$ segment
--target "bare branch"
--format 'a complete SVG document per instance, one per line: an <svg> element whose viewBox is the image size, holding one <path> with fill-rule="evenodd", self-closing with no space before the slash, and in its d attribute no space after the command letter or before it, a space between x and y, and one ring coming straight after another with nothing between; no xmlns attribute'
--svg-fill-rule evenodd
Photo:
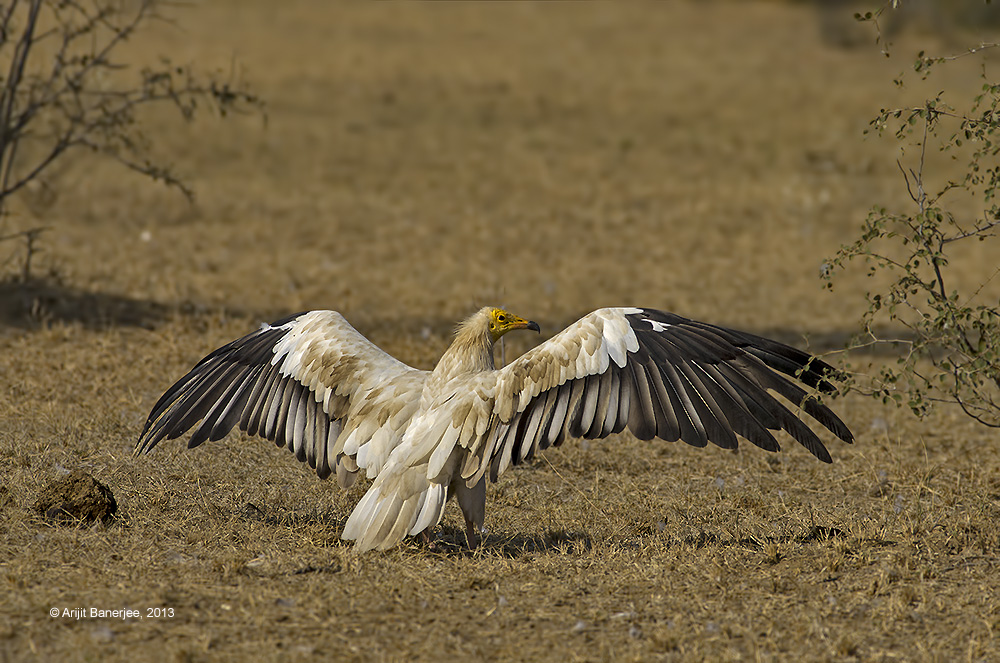
<svg viewBox="0 0 1000 663"><path fill-rule="evenodd" d="M14 52L7 78L0 94L0 189L5 189L10 176L10 171L13 166L13 157L16 151L13 147L17 143L19 134L10 134L11 119L17 95L17 91L23 77L25 67L33 42L34 31L43 0L31 0L26 23ZM4 212L3 198L0 196L0 214Z"/></svg>
<svg viewBox="0 0 1000 663"><path fill-rule="evenodd" d="M55 142L50 150L32 169L28 171L13 184L4 183L4 187L0 191L0 202L4 198L16 192L38 177L43 172L65 152L72 147L82 143L73 139L72 135L68 135Z"/></svg>
<svg viewBox="0 0 1000 663"><path fill-rule="evenodd" d="M977 54L987 50L1000 47L1000 43L990 42L982 42L977 46L968 48L966 51L948 56L940 56L933 59L939 62L952 61L967 57L971 55Z"/></svg>
<svg viewBox="0 0 1000 663"><path fill-rule="evenodd" d="M124 166L130 170L146 176L155 181L159 181L169 186L177 188L189 201L193 201L195 196L193 190L172 174L167 168L155 165L149 162L141 163L129 159L118 152L112 151L97 143L93 143L82 137L78 143L100 152Z"/></svg>
<svg viewBox="0 0 1000 663"><path fill-rule="evenodd" d="M903 166L899 159L896 160L897 166L904 178L905 183L908 194L914 202L918 202L918 199L911 188L909 176L906 170Z"/></svg>
<svg viewBox="0 0 1000 663"><path fill-rule="evenodd" d="M49 230L49 227L35 227L0 237L0 242L23 238L25 241L25 256L22 262L21 275L22 282L27 282L31 277L31 263L34 256L39 250L36 243L42 232Z"/></svg>
<svg viewBox="0 0 1000 663"><path fill-rule="evenodd" d="M9 40L11 24L11 20L17 7L19 0L12 0L10 3L0 16L0 48L2 48L7 42Z"/></svg>
<svg viewBox="0 0 1000 663"><path fill-rule="evenodd" d="M969 231L963 231L956 235L949 237L942 238L941 242L944 245L957 241L974 237L993 236L989 231L996 227L1000 226L1000 219L981 226L977 226L975 230Z"/></svg>
<svg viewBox="0 0 1000 663"><path fill-rule="evenodd" d="M923 175L925 160L928 130L931 122L931 113L933 112L929 102L927 105L927 114L924 119L923 136L921 143L918 171L915 175L919 196L918 204L921 214L925 211L926 196L923 186Z"/></svg>
<svg viewBox="0 0 1000 663"><path fill-rule="evenodd" d="M173 188L193 201L193 189L165 166L150 158L152 144L142 129L139 112L143 107L165 105L176 109L184 121L192 120L200 108L214 108L224 117L229 111L264 110L260 100L240 85L191 72L190 67L177 67L164 57L160 64L137 70L127 83L129 65L114 59L121 46L151 20L169 21L157 13L158 0L92 0L13 0L0 7L0 56L9 55L9 74L0 81L0 219L4 214L6 198L37 180L70 150L87 149L146 177ZM23 237L30 244L25 263L29 269L37 235L2 236L0 242ZM39 146L38 154L26 160L18 146L27 138ZM37 60L27 66L34 54L43 52L48 59L42 68ZM35 48L44 40L48 40L44 49Z"/></svg>

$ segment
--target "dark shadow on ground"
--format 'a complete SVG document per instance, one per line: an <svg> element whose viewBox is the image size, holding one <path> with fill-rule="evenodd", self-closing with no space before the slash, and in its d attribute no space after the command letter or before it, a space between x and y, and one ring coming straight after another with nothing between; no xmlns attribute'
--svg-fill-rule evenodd
<svg viewBox="0 0 1000 663"><path fill-rule="evenodd" d="M245 317L261 321L273 321L289 315L278 309L266 312L245 311L231 306L210 306L190 301L170 302L136 299L121 295L98 292L89 292L51 280L35 279L28 281L0 281L0 327L6 326L30 331L45 328L57 323L79 324L88 329L98 330L116 327L135 327L153 329L170 318L185 316L192 318L222 314L232 317Z"/></svg>
<svg viewBox="0 0 1000 663"><path fill-rule="evenodd" d="M676 541L680 544L698 549L709 547L725 548L737 547L761 551L769 545L776 545L822 543L836 539L851 540L845 530L835 527L814 525L807 529L795 534L772 535L757 537L729 537L706 531L702 531L697 534L684 536ZM868 545L876 547L891 547L897 544L891 540L872 538L852 540L856 545ZM655 536L660 534L651 532L650 535Z"/></svg>
<svg viewBox="0 0 1000 663"><path fill-rule="evenodd" d="M132 326L152 328L178 308L154 302L139 300L112 294L86 292L75 288L50 281L39 279L25 282L0 281L0 325L28 330L43 328L54 323L77 323L91 329L102 329L117 326Z"/></svg>
<svg viewBox="0 0 1000 663"><path fill-rule="evenodd" d="M511 558L517 558L527 554L542 552L557 552L563 554L580 553L592 549L593 544L590 536L586 533L549 530L540 535L527 536L519 534L487 533L477 549L469 549L464 530L445 524L431 529L430 542L425 542L419 537L408 537L399 545L432 554L453 557L466 557L481 554ZM235 515L242 520L260 522L271 527L293 528L318 524L328 529L332 536L339 537L346 523L346 518L335 516L328 512L297 512L263 508L248 502ZM341 541L345 546L354 545L349 541Z"/></svg>
<svg viewBox="0 0 1000 663"><path fill-rule="evenodd" d="M245 311L231 307L211 307L192 302L165 303L149 300L141 300L113 294L88 292L49 280L36 279L28 282L10 281L0 282L0 325L28 330L43 328L54 323L76 323L90 329L104 329L117 326L130 326L151 329L172 316L200 316L220 313L267 322L278 320L296 312L277 309L262 311ZM406 335L416 340L449 339L458 321L436 316L413 316L375 315L359 312L349 314L351 323L375 341L382 335ZM850 343L856 332L844 330L831 330L818 333L778 328L749 329L745 331L819 354L842 350ZM882 357L897 356L903 351L899 344L881 343L850 350L852 354ZM541 339L550 337L575 320L538 320L543 331ZM913 334L904 329L894 330L882 331L882 338L913 340ZM722 321L706 321L725 325Z"/></svg>
<svg viewBox="0 0 1000 663"><path fill-rule="evenodd" d="M550 530L540 535L529 535L488 532L476 549L470 549L467 544L464 530L445 525L436 529L433 539L431 552L442 555L463 557L483 555L515 559L528 554L549 552L563 554L578 554L593 549L591 536L583 532L574 532ZM420 547L427 548L426 544L420 543Z"/></svg>

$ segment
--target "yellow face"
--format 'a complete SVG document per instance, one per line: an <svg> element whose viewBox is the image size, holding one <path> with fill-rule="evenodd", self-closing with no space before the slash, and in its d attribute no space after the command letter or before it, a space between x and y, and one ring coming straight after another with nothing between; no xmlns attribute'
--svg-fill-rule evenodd
<svg viewBox="0 0 1000 663"><path fill-rule="evenodd" d="M489 331L494 343L508 331L519 329L530 329L538 332L540 329L536 322L526 320L499 308L493 308L490 313Z"/></svg>

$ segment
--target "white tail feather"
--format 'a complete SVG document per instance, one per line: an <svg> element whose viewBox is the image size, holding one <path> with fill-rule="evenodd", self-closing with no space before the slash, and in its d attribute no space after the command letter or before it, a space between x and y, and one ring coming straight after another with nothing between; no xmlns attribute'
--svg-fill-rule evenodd
<svg viewBox="0 0 1000 663"><path fill-rule="evenodd" d="M408 534L414 535L440 522L448 495L447 486L426 480L426 465L417 468L409 468L402 476L381 474L355 508L345 526L342 536L344 540L354 540L359 551L378 549L384 550L396 545ZM387 484L391 486L390 490L382 491ZM414 485L421 482L422 486Z"/></svg>

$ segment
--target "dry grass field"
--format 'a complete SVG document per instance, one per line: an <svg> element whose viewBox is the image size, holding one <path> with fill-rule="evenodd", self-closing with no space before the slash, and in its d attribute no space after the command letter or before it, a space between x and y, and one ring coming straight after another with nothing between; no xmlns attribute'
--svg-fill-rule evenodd
<svg viewBox="0 0 1000 663"><path fill-rule="evenodd" d="M185 6L131 47L135 62L169 52L177 61L239 72L268 103L268 117L211 118L186 126L168 115L147 117L159 154L195 187L197 204L107 164L76 156L61 167L55 200L22 200L13 224L50 226L36 263L46 285L0 288L0 660L690 661L1000 661L1000 439L947 409L924 421L853 395L832 404L857 434L854 446L827 439L835 463L825 466L785 437L780 455L743 445L739 453L619 437L587 444L574 440L507 474L488 491L486 544L472 553L463 548L459 510L449 505L435 552L412 540L387 553L357 554L338 537L366 482L345 492L311 474L283 449L237 434L189 452L175 440L138 459L131 452L144 419L159 395L208 351L270 319L309 308L336 308L381 347L417 367L430 367L448 343L454 322L490 302L540 322L545 337L597 306L636 305L661 308L826 352L838 349L853 330L871 283L859 267L823 291L821 263L854 236L872 204L906 205L894 142L861 135L878 108L921 100L923 91L891 82L932 39L908 33L888 60L873 45L844 51L823 44L810 6L770 2L621 4L383 4L219 0ZM47 483L82 468L112 489L120 509L111 523L77 527L49 522L31 508ZM974 284L1000 253L993 242L959 256L954 279ZM52 609L136 609L143 619L49 617ZM975 67L953 70L948 86L967 91L977 84ZM538 340L524 334L507 344L508 358ZM932 153L929 172L946 173L947 160Z"/></svg>

